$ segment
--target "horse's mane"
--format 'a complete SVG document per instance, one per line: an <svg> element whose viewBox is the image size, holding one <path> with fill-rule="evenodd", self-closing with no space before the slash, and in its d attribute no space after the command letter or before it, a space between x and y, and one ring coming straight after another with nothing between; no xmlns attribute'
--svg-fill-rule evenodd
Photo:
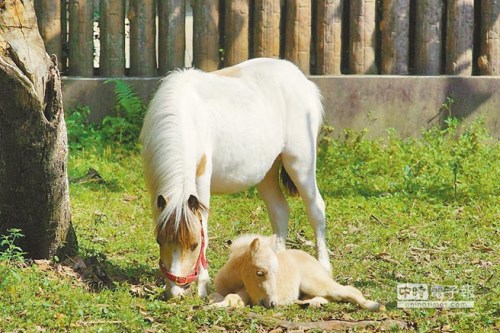
<svg viewBox="0 0 500 333"><path fill-rule="evenodd" d="M193 150L189 148L189 138L185 138L185 132L183 128L183 115L181 111L187 111L181 107L190 82L202 72L192 69L173 71L163 79L154 97L150 102L141 133L140 140L143 146L142 154L144 163L146 185L151 195L151 202L154 219L157 223L156 228L157 234L165 234L172 238L176 235L188 235L193 226L189 224L198 219L192 219L192 213L188 207L187 202L190 195L196 195L196 187L193 176L188 178L190 154ZM161 194L166 200L166 206L161 212L156 205L156 200Z"/></svg>

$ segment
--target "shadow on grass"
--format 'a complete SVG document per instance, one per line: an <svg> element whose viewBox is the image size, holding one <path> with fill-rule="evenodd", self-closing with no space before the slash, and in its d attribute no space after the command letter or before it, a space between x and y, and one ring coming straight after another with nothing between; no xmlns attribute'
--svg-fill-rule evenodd
<svg viewBox="0 0 500 333"><path fill-rule="evenodd" d="M122 284L127 284L132 286L142 285L144 280L155 281L149 284L156 286L160 286L162 281L159 273L157 267L152 267L146 264L138 263L127 264L126 267L112 263L102 252L91 251L91 252L81 257L68 258L62 262L62 265L52 263L54 270L59 270L58 266L64 266L68 272L68 276L76 278L83 282L86 288L91 292L99 292L103 290L115 290Z"/></svg>

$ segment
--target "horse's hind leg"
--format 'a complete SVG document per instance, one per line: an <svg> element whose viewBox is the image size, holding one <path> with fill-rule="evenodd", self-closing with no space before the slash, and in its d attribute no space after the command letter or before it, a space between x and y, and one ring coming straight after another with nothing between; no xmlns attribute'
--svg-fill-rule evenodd
<svg viewBox="0 0 500 333"><path fill-rule="evenodd" d="M264 178L257 186L257 188L261 196L265 203L272 226L273 231L277 236L277 250L284 250L287 235L289 215L290 213L288 204L279 185L279 169L281 165L281 161L278 157L273 164L272 168L268 172Z"/></svg>
<svg viewBox="0 0 500 333"><path fill-rule="evenodd" d="M318 189L316 179L316 150L314 146L309 147L301 147L305 149L289 150L283 153L283 165L285 169L294 183L305 205L309 221L313 228L316 241L316 252L318 261L331 273L331 268L325 236L325 204Z"/></svg>

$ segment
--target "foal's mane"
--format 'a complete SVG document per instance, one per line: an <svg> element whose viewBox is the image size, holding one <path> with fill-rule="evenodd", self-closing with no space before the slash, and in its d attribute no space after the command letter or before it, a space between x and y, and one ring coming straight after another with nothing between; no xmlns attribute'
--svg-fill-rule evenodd
<svg viewBox="0 0 500 333"><path fill-rule="evenodd" d="M192 212L187 205L188 199L191 195L197 195L195 180L195 174L190 175L190 168L192 163L196 164L192 146L187 138L185 114L188 110L182 107L189 89L190 82L197 79L202 72L194 69L173 71L164 78L149 106L145 117L140 139L143 146L142 152L144 165L146 185L151 195L154 219L157 223L155 229L158 237L167 237L167 240L177 240L182 244L188 240L195 223L199 223L196 215L201 212ZM165 199L167 205L160 211L157 205L157 199L161 194ZM200 210L205 206L201 205Z"/></svg>

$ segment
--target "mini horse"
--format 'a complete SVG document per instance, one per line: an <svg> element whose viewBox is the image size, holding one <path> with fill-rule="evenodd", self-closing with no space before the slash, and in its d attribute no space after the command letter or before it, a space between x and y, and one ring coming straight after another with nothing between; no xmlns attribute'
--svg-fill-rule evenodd
<svg viewBox="0 0 500 333"><path fill-rule="evenodd" d="M314 258L304 251L291 249L276 252L275 243L275 236L265 237L258 235L244 235L235 240L231 246L231 254L229 259L216 275L215 280L216 294L211 295L212 300L218 301L214 306L241 306L245 304L260 305L267 307L272 307L276 305L285 305L297 302L316 305L325 303L329 301L348 301L370 311L378 311L380 307L379 303L365 299L360 291L354 287L340 285L333 280L327 270Z"/></svg>
<svg viewBox="0 0 500 333"><path fill-rule="evenodd" d="M207 227L210 198L211 193L234 193L255 185L266 205L279 248L284 248L288 227L289 207L279 184L281 168L281 178L286 187L296 190L303 200L316 240L317 257L326 269L331 270L325 239L325 205L317 187L315 172L316 166L316 142L323 115L321 97L318 88L303 75L297 67L288 61L262 58L247 61L232 67L209 73L193 69L174 71L163 80L150 104L144 120L141 136L146 185L150 194L153 218L156 226L156 238L160 248L160 268L165 278L170 295L181 295L190 283L198 280L198 295L206 296L209 281L205 253L208 242Z"/></svg>

